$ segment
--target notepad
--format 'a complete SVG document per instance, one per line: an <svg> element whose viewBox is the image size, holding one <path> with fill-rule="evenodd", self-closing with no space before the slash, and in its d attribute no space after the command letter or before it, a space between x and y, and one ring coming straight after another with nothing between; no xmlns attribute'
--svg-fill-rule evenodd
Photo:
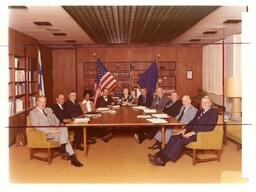
<svg viewBox="0 0 256 192"><path fill-rule="evenodd" d="M107 111L111 109L108 107L100 107L96 109L96 111L100 112L103 111Z"/></svg>
<svg viewBox="0 0 256 192"><path fill-rule="evenodd" d="M151 119L145 119L148 121L155 124L167 123L169 121L167 121L163 119L157 119L153 118Z"/></svg>
<svg viewBox="0 0 256 192"><path fill-rule="evenodd" d="M88 118L75 118L73 122L73 124L86 124L91 120Z"/></svg>
<svg viewBox="0 0 256 192"><path fill-rule="evenodd" d="M134 106L131 108L136 109L143 110L147 108L144 106Z"/></svg>
<svg viewBox="0 0 256 192"><path fill-rule="evenodd" d="M146 118L151 118L151 115L137 115L137 118L143 118L148 119Z"/></svg>
<svg viewBox="0 0 256 192"><path fill-rule="evenodd" d="M164 114L152 114L152 117L163 119L168 118L170 117L168 115L163 113Z"/></svg>
<svg viewBox="0 0 256 192"><path fill-rule="evenodd" d="M144 111L144 113L156 113L156 110L154 109L150 109L146 108L142 111Z"/></svg>

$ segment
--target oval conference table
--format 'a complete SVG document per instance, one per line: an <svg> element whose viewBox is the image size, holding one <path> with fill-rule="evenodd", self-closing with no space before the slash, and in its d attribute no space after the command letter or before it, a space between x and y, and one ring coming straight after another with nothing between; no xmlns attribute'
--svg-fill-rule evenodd
<svg viewBox="0 0 256 192"><path fill-rule="evenodd" d="M162 134L162 148L164 147L165 143L165 131L166 127L174 127L178 126L180 127L185 124L183 124L178 121L172 117L166 118L167 123L152 123L145 119L147 118L139 118L136 116L141 115L149 115L151 114L146 114L142 111L144 110L135 109L129 106L121 106L120 108L116 108L111 110L113 112L102 112L100 116L101 117L94 118L90 118L90 121L87 123L71 123L64 125L68 127L72 127L83 128L84 153L84 157L88 156L87 155L87 144L86 140L87 136L87 127L117 127L121 128L124 127L139 128L146 127L148 128L157 127L161 128Z"/></svg>

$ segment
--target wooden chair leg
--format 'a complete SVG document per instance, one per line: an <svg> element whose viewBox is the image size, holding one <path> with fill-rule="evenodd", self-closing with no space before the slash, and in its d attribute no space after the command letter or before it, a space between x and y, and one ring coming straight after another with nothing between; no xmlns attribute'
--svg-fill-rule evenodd
<svg viewBox="0 0 256 192"><path fill-rule="evenodd" d="M221 150L217 150L217 160L220 161L221 157Z"/></svg>
<svg viewBox="0 0 256 192"><path fill-rule="evenodd" d="M30 160L33 159L33 149L30 148L29 150L29 154Z"/></svg>
<svg viewBox="0 0 256 192"><path fill-rule="evenodd" d="M52 153L51 148L48 148L48 164L51 164L52 162Z"/></svg>
<svg viewBox="0 0 256 192"><path fill-rule="evenodd" d="M193 165L196 165L196 149L193 149Z"/></svg>

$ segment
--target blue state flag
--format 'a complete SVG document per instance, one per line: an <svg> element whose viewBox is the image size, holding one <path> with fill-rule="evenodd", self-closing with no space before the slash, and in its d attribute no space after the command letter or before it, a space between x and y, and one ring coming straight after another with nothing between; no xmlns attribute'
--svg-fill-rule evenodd
<svg viewBox="0 0 256 192"><path fill-rule="evenodd" d="M38 49L38 69L39 67L38 72L38 86L39 96L45 96L44 81L43 75L42 64L41 53L39 47Z"/></svg>
<svg viewBox="0 0 256 192"><path fill-rule="evenodd" d="M154 92L157 84L158 79L158 75L157 68L156 60L152 62L152 63L142 75L138 81L137 84L141 87L143 87L147 89L148 94L152 94L152 96Z"/></svg>

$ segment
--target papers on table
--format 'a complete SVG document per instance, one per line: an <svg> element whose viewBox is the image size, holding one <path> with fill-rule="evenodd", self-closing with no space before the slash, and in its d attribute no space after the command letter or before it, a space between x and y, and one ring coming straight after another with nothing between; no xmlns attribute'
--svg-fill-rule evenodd
<svg viewBox="0 0 256 192"><path fill-rule="evenodd" d="M152 118L153 117L161 119L169 118L169 116L168 115L163 113L164 114L152 114Z"/></svg>
<svg viewBox="0 0 256 192"><path fill-rule="evenodd" d="M107 111L111 109L108 107L100 107L95 110L98 112Z"/></svg>
<svg viewBox="0 0 256 192"><path fill-rule="evenodd" d="M73 124L87 124L88 123L90 119L88 118L75 118Z"/></svg>
<svg viewBox="0 0 256 192"><path fill-rule="evenodd" d="M155 124L167 123L169 121L167 121L163 119L160 119L152 118L150 119L145 119L148 121Z"/></svg>
<svg viewBox="0 0 256 192"><path fill-rule="evenodd" d="M99 113L94 113L88 112L90 113L86 113L85 116L85 117L92 118L97 118L101 116L101 114Z"/></svg>
<svg viewBox="0 0 256 192"><path fill-rule="evenodd" d="M150 109L147 108L143 109L144 113L150 113L148 114L152 113L156 113L156 110L154 109Z"/></svg>
<svg viewBox="0 0 256 192"><path fill-rule="evenodd" d="M151 115L137 115L137 118L147 118L145 119L150 118L151 118Z"/></svg>
<svg viewBox="0 0 256 192"><path fill-rule="evenodd" d="M110 107L113 109L119 109L120 107L120 105L114 105Z"/></svg>
<svg viewBox="0 0 256 192"><path fill-rule="evenodd" d="M135 106L131 107L134 109L143 110L147 108L144 106Z"/></svg>

